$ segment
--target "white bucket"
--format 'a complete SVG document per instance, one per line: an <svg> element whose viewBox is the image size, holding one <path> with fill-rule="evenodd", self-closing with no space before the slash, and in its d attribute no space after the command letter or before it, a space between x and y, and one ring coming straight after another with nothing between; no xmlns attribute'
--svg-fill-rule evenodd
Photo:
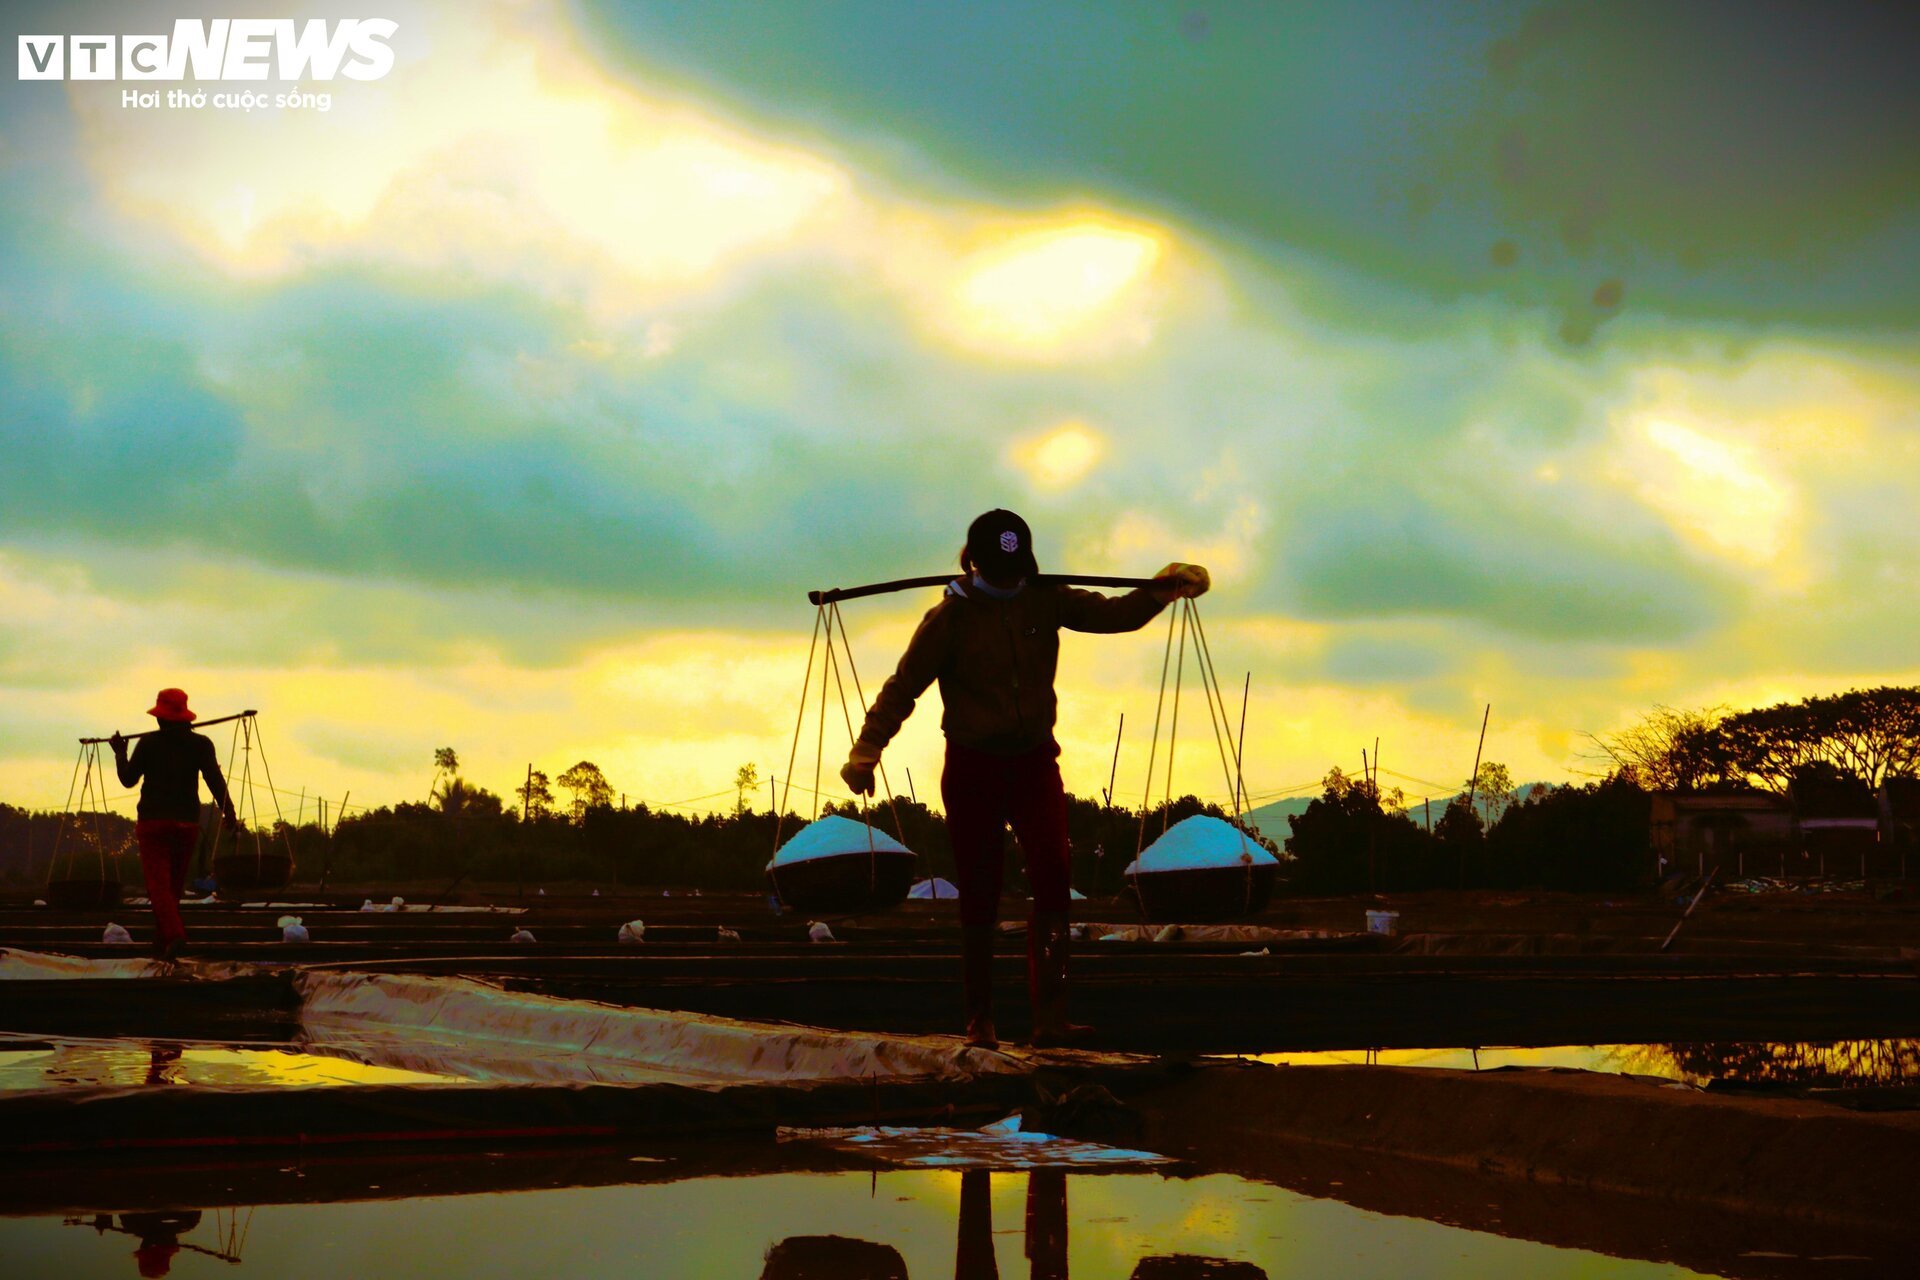
<svg viewBox="0 0 1920 1280"><path fill-rule="evenodd" d="M1392 936L1396 934L1399 915L1398 911L1382 910L1367 910L1365 914L1367 933Z"/></svg>

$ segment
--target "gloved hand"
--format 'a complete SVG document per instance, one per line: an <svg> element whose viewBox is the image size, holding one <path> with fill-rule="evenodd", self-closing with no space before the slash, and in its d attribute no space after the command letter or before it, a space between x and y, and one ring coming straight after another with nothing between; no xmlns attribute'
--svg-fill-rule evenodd
<svg viewBox="0 0 1920 1280"><path fill-rule="evenodd" d="M1155 586L1151 589L1157 598L1165 603L1182 598L1194 598L1206 593L1210 588L1210 575L1203 566L1175 562L1170 564L1154 576Z"/></svg>
<svg viewBox="0 0 1920 1280"><path fill-rule="evenodd" d="M881 750L863 741L856 741L851 748L848 761L841 769L840 776L851 791L858 795L872 795L875 790L875 769L881 757Z"/></svg>

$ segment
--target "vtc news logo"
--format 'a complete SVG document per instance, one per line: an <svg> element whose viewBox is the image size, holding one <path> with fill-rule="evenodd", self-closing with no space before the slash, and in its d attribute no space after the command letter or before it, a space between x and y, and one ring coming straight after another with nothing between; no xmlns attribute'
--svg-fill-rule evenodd
<svg viewBox="0 0 1920 1280"><path fill-rule="evenodd" d="M182 81L190 74L196 81L330 81L339 76L368 82L386 76L395 63L389 42L399 24L387 19L308 20L307 19L176 19L171 35L20 35L18 42L18 79L23 80L72 80Z"/></svg>

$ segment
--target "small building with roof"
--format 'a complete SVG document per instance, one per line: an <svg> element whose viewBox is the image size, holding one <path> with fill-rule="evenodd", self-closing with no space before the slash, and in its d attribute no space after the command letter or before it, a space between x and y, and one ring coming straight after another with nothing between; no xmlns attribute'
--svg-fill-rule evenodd
<svg viewBox="0 0 1920 1280"><path fill-rule="evenodd" d="M1869 864L1880 844L1880 811L1875 793L1863 780L1847 777L1797 779L1788 786L1797 841L1809 861L1812 875L1842 874L1855 871L1863 877L1870 873Z"/></svg>
<svg viewBox="0 0 1920 1280"><path fill-rule="evenodd" d="M1718 867L1721 878L1734 879L1755 875L1794 875L1792 855L1796 844L1792 811L1785 799L1759 789L1743 788L1693 792L1660 792L1651 796L1651 840L1656 877L1684 874L1703 875Z"/></svg>

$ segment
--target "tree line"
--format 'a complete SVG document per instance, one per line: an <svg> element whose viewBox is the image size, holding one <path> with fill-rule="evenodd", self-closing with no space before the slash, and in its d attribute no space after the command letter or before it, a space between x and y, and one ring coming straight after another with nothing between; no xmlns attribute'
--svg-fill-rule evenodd
<svg viewBox="0 0 1920 1280"><path fill-rule="evenodd" d="M1282 853L1284 882L1292 893L1321 894L1454 888L1536 888L1591 892L1632 890L1647 878L1652 792L1743 788L1782 793L1798 779L1819 778L1869 787L1920 769L1920 688L1882 687L1740 711L1656 709L1630 728L1595 740L1608 768L1605 776L1585 784L1535 787L1522 799L1503 765L1489 761L1431 824L1415 821L1403 794L1334 768L1305 812L1291 817ZM300 885L419 885L460 877L490 883L674 886L714 891L765 889L764 869L777 844L814 815L754 808L760 778L751 764L735 773L731 811L693 814L621 800L596 764L584 760L552 777L532 769L509 800L464 778L453 748L438 749L427 798L354 813L330 825L278 823L240 838L281 842L294 853ZM43 880L57 840L64 864L82 875L117 851L120 878L138 882L130 819L118 814L33 813L0 803L0 879L21 886ZM1196 813L1230 816L1190 795L1146 814L1072 795L1068 799L1074 887L1094 898L1122 891L1124 866L1164 826ZM824 811L871 821L922 855L922 874L953 878L953 854L943 815L911 799L826 805ZM1008 890L1025 893L1024 873L1009 841Z"/></svg>

